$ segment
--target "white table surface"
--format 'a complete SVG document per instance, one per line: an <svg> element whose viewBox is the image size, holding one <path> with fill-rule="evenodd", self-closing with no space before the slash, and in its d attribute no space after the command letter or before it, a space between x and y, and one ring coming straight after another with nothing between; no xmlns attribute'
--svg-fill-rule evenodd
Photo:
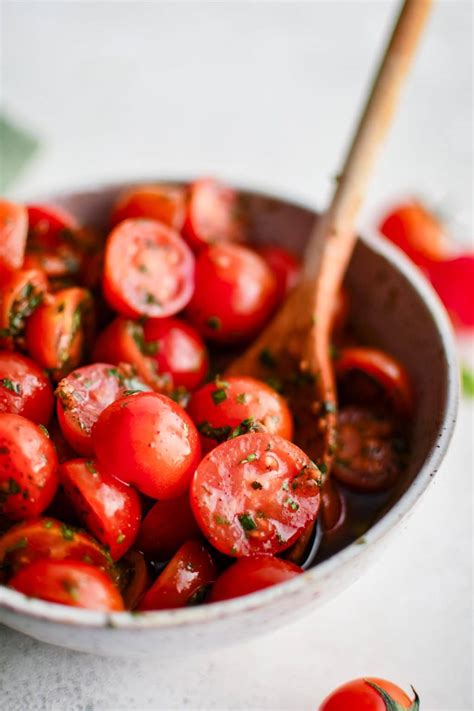
<svg viewBox="0 0 474 711"><path fill-rule="evenodd" d="M12 2L2 4L2 97L9 112L42 139L43 148L14 188L18 196L87 182L147 175L212 174L324 204L357 106L368 83L369 73L396 5L392 2L274 2L160 3ZM135 660L97 658L44 645L0 626L0 707L9 711L129 709L313 709L333 686L359 675L386 676L406 687L413 682L420 694L424 711L466 711L472 708L472 532L473 406L464 400L458 427L443 467L412 518L365 577L331 603L278 632L249 643L177 662L159 658ZM403 194L423 194L449 213L452 231L461 240L472 236L472 3L438 2L370 194L362 221L371 221L383 205Z"/></svg>

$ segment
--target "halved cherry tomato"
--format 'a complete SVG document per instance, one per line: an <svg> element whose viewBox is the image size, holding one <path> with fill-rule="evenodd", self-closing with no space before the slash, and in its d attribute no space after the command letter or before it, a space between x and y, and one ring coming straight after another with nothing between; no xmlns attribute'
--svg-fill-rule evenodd
<svg viewBox="0 0 474 711"><path fill-rule="evenodd" d="M59 480L67 497L71 502L83 526L94 535L96 539L109 549L113 559L117 560L131 547L137 535L141 518L141 502L135 490L102 470L94 460L74 459L61 465L59 469Z"/></svg>
<svg viewBox="0 0 474 711"><path fill-rule="evenodd" d="M133 318L144 316L153 318L173 315L185 307L191 298L194 286L194 258L192 252L179 234L162 224L153 220L139 219L128 219L118 224L112 231L107 240L105 254L103 282L104 293L109 304L122 315Z"/></svg>
<svg viewBox="0 0 474 711"><path fill-rule="evenodd" d="M119 579L118 583L126 608L134 611L145 592L150 586L151 582L148 573L146 562L142 553L132 549L126 554L118 564Z"/></svg>
<svg viewBox="0 0 474 711"><path fill-rule="evenodd" d="M149 558L159 561L169 560L186 541L199 537L200 531L190 507L188 494L182 497L156 502L143 519L135 545L140 550Z"/></svg>
<svg viewBox="0 0 474 711"><path fill-rule="evenodd" d="M62 560L66 558L92 564L102 568L108 572L112 572L112 560L109 554L88 534L50 517L42 517L17 524L8 530L0 539L0 574L4 578L15 573L23 567L36 560L43 558Z"/></svg>
<svg viewBox="0 0 474 711"><path fill-rule="evenodd" d="M283 397L262 381L249 377L231 377L224 379L217 377L214 382L207 384L194 393L189 403L188 410L200 433L203 451L207 452L221 442L233 436L251 431L265 431L291 440L293 435L293 423L291 413Z"/></svg>
<svg viewBox="0 0 474 711"><path fill-rule="evenodd" d="M212 179L205 178L196 181L189 186L186 218L183 229L183 234L194 249L200 249L206 245L221 242L242 242L245 238L245 232L237 193L230 188Z"/></svg>
<svg viewBox="0 0 474 711"><path fill-rule="evenodd" d="M57 405L57 417L64 436L74 450L86 456L91 456L93 452L91 435L92 429L102 411L110 404L122 396L138 391L146 391L150 389L136 374L132 366L124 365L117 367L103 362L77 368L59 382L55 393L58 398Z"/></svg>
<svg viewBox="0 0 474 711"><path fill-rule="evenodd" d="M190 320L204 337L224 343L248 340L258 332L270 317L276 303L277 283L273 273L262 257L252 250L239 245L223 243L203 250L199 255L196 264L196 282L195 291L187 310Z"/></svg>
<svg viewBox="0 0 474 711"><path fill-rule="evenodd" d="M8 201L4 199L0 199L0 282L12 270L21 268L23 261L28 229L28 216L25 206Z"/></svg>
<svg viewBox="0 0 474 711"><path fill-rule="evenodd" d="M375 380L385 391L387 396L392 402L401 415L409 416L413 410L413 391L408 373L402 364L397 360L383 351L373 348L355 346L342 349L334 361L335 372L338 379L349 377L355 371L360 371L371 379Z"/></svg>
<svg viewBox="0 0 474 711"><path fill-rule="evenodd" d="M48 282L43 272L36 270L20 270L11 274L4 282L0 290L0 347L12 349L15 342L23 337L26 319L43 303L48 289Z"/></svg>
<svg viewBox="0 0 474 711"><path fill-rule="evenodd" d="M303 572L302 568L289 561L283 560L270 555L259 555L251 557L239 559L221 574L214 585L208 601L217 602L246 595L291 579Z"/></svg>
<svg viewBox="0 0 474 711"><path fill-rule="evenodd" d="M210 554L202 544L196 541L189 541L181 547L145 595L138 607L140 611L163 609L170 609L182 607L200 602L205 595L209 587L217 577L217 570Z"/></svg>
<svg viewBox="0 0 474 711"><path fill-rule="evenodd" d="M389 681L377 678L361 678L346 683L327 696L319 707L319 711L386 711L398 709L406 709L410 711L419 711L419 700L416 693L413 701L397 686Z"/></svg>
<svg viewBox="0 0 474 711"><path fill-rule="evenodd" d="M197 521L204 534L217 549L229 555L239 557L264 553L277 553L289 547L317 515L320 501L320 473L317 467L297 446L278 436L265 433L251 433L226 441L213 450L202 460L195 473L191 485L191 505Z"/></svg>
<svg viewBox="0 0 474 711"><path fill-rule="evenodd" d="M177 186L165 185L142 185L130 189L121 194L113 209L111 220L113 226L126 219L135 218L144 218L156 220L177 231L182 229L185 216L185 190Z"/></svg>
<svg viewBox="0 0 474 711"><path fill-rule="evenodd" d="M21 415L37 423L47 425L50 419L54 401L52 388L49 379L45 374L31 359L14 352L0 352L0 412L6 412Z"/></svg>
<svg viewBox="0 0 474 711"><path fill-rule="evenodd" d="M51 560L43 559L36 561L21 569L9 582L9 586L26 595L42 599L50 602L82 608L105 611L124 611L124 603L117 588L103 571L93 566L83 562L71 560Z"/></svg>
<svg viewBox="0 0 474 711"><path fill-rule="evenodd" d="M380 232L400 248L417 264L421 266L433 260L442 260L448 258L451 252L448 239L443 225L423 204L416 200L412 200L395 207L381 222L379 228Z"/></svg>
<svg viewBox="0 0 474 711"><path fill-rule="evenodd" d="M57 459L55 449L49 437L42 428L24 417L9 413L0 413L0 512L15 520L36 517L50 504L57 487Z"/></svg>
<svg viewBox="0 0 474 711"><path fill-rule="evenodd" d="M266 244L255 245L255 250L264 260L273 272L277 283L276 303L280 305L286 296L297 284L301 270L301 265L296 256L286 249L277 245Z"/></svg>
<svg viewBox="0 0 474 711"><path fill-rule="evenodd" d="M56 292L49 300L38 308L28 320L26 328L26 344L31 357L41 366L49 370L53 379L58 380L78 366L83 356L92 327L93 319L93 304L90 292L77 286Z"/></svg>
<svg viewBox="0 0 474 711"><path fill-rule="evenodd" d="M450 315L454 326L459 329L474 329L474 300L473 295L474 273L474 254L463 254L449 260L436 262L426 265L425 269L434 287Z"/></svg>
<svg viewBox="0 0 474 711"><path fill-rule="evenodd" d="M365 408L348 406L341 409L338 414L337 435L337 448L333 465L333 476L349 487L364 491L378 491L388 489L397 481L401 471L401 462L398 444L399 440L392 421L385 417L380 416Z"/></svg>
<svg viewBox="0 0 474 711"><path fill-rule="evenodd" d="M174 498L184 494L200 458L199 434L187 413L168 397L157 393L138 393L115 401L103 411L93 429L93 443L99 463L105 472L135 486L142 492L151 497L163 499Z"/></svg>

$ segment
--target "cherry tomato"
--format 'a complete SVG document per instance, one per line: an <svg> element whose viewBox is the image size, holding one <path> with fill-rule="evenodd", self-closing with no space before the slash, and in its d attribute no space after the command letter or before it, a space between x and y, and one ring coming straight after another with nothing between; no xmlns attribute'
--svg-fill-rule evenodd
<svg viewBox="0 0 474 711"><path fill-rule="evenodd" d="M187 311L190 319L203 336L212 340L225 343L249 340L264 326L275 306L277 285L274 275L263 259L250 249L239 245L222 243L204 250L199 254L196 264L196 283L195 290Z"/></svg>
<svg viewBox="0 0 474 711"><path fill-rule="evenodd" d="M6 412L21 415L37 423L47 425L51 416L53 405L53 392L49 379L44 373L32 360L14 352L0 351L0 412Z"/></svg>
<svg viewBox="0 0 474 711"><path fill-rule="evenodd" d="M48 282L43 272L36 270L20 270L11 274L4 282L0 290L0 347L12 349L15 343L23 337L26 319L43 303L48 287Z"/></svg>
<svg viewBox="0 0 474 711"><path fill-rule="evenodd" d="M273 272L276 279L277 286L276 301L278 305L283 301L285 297L296 285L300 276L301 268L300 262L291 252L284 248L276 245L268 244L264 244L255 246L256 251L264 260Z"/></svg>
<svg viewBox="0 0 474 711"><path fill-rule="evenodd" d="M48 276L53 277L68 275L77 275L81 269L83 256L81 252L82 241L80 235L80 227L75 218L62 208L45 205L27 205L29 226L24 267L30 269L39 269L45 272Z"/></svg>
<svg viewBox="0 0 474 711"><path fill-rule="evenodd" d="M28 320L26 328L26 344L31 357L41 366L49 370L53 379L58 380L79 365L83 355L92 326L93 318L93 302L89 291L77 287L73 287L56 292L47 303L41 305Z"/></svg>
<svg viewBox="0 0 474 711"><path fill-rule="evenodd" d="M48 429L50 437L55 447L58 459L58 463L62 463L67 460L75 458L77 454L73 448L69 444L64 437L62 431L56 418L53 418L52 422L49 424Z"/></svg>
<svg viewBox="0 0 474 711"><path fill-rule="evenodd" d="M229 555L239 557L264 553L277 553L289 547L317 515L320 501L320 472L311 460L295 445L280 437L264 433L251 433L226 441L210 452L201 462L196 470L191 485L191 505L196 519L203 533L217 549Z"/></svg>
<svg viewBox="0 0 474 711"><path fill-rule="evenodd" d="M141 518L141 504L138 495L133 489L117 479L102 471L94 460L76 459L60 465L59 478L65 494L71 502L83 526L94 535L96 539L110 550L111 557L116 561L132 546L138 532Z"/></svg>
<svg viewBox="0 0 474 711"><path fill-rule="evenodd" d="M0 511L13 519L30 518L38 516L51 502L57 487L57 459L55 449L48 435L39 426L22 416L9 413L0 413Z"/></svg>
<svg viewBox="0 0 474 711"><path fill-rule="evenodd" d="M400 455L397 449L398 439L392 422L388 419L380 416L365 408L348 406L341 409L338 415L337 434L337 447L333 467L333 475L340 481L350 487L364 491L380 491L391 487L397 480L400 475L401 465Z"/></svg>
<svg viewBox="0 0 474 711"><path fill-rule="evenodd" d="M118 565L119 569L119 586L124 602L126 608L134 611L145 592L150 586L151 582L148 573L146 562L143 554L138 551L131 549L122 559Z"/></svg>
<svg viewBox="0 0 474 711"><path fill-rule="evenodd" d="M184 410L169 398L157 393L141 393L120 399L108 406L101 414L93 430L93 443L100 466L107 473L135 486L143 493L153 498L167 499L177 497L185 493L200 457L199 435L192 421Z"/></svg>
<svg viewBox="0 0 474 711"><path fill-rule="evenodd" d="M23 261L28 229L28 215L25 207L0 198L0 280L9 274L10 271L21 268Z"/></svg>
<svg viewBox="0 0 474 711"><path fill-rule="evenodd" d="M105 296L111 307L124 316L134 318L141 316L154 317L163 317L175 314L187 305L192 295L194 284L194 256L180 235L162 224L153 220L139 219L128 219L118 224L109 235L106 245L104 265L103 287Z"/></svg>
<svg viewBox="0 0 474 711"><path fill-rule="evenodd" d="M426 266L426 271L434 287L450 315L455 327L459 329L474 329L474 301L472 292L474 281L474 254L464 254L450 260L434 262Z"/></svg>
<svg viewBox="0 0 474 711"><path fill-rule="evenodd" d="M127 190L120 196L112 212L111 222L114 226L125 219L136 218L146 218L158 221L177 231L182 229L185 216L185 192L181 187L166 185L142 185Z"/></svg>
<svg viewBox="0 0 474 711"><path fill-rule="evenodd" d="M93 566L83 562L71 560L51 560L43 559L37 560L20 570L9 582L10 587L31 597L36 597L50 602L77 607L105 611L124 611L123 601L117 588L103 571Z"/></svg>
<svg viewBox="0 0 474 711"><path fill-rule="evenodd" d="M186 541L199 537L200 530L194 518L189 501L189 495L177 498L156 502L143 519L135 545L140 550L149 558L159 561L169 560Z"/></svg>
<svg viewBox="0 0 474 711"><path fill-rule="evenodd" d="M213 583L217 576L217 570L211 556L204 546L196 541L187 541L178 551L145 595L138 607L140 611L163 609L170 609L182 607L200 602L205 595L209 586Z"/></svg>
<svg viewBox="0 0 474 711"><path fill-rule="evenodd" d="M214 382L207 384L193 394L187 410L200 432L203 451L208 452L215 446L233 435L246 433L250 431L265 431L291 440L293 435L292 415L285 400L274 390L263 382L250 377L231 377L224 379L217 378Z"/></svg>
<svg viewBox="0 0 474 711"><path fill-rule="evenodd" d="M413 200L397 206L384 218L379 227L380 232L387 237L400 248L417 264L422 266L427 262L446 259L450 254L449 241L442 223L418 201Z"/></svg>
<svg viewBox="0 0 474 711"><path fill-rule="evenodd" d="M245 237L244 228L237 193L230 188L212 179L205 178L196 181L190 185L188 192L187 211L183 231L185 237L194 249L200 249L204 246L218 242L236 242L243 241Z"/></svg>
<svg viewBox="0 0 474 711"><path fill-rule="evenodd" d="M42 517L17 524L8 530L0 539L0 570L4 577L14 574L23 567L36 560L43 558L59 560L68 559L89 563L102 568L108 572L112 572L112 561L109 554L89 535L51 517Z"/></svg>
<svg viewBox="0 0 474 711"><path fill-rule="evenodd" d="M341 529L346 521L347 511L346 499L338 485L330 478L326 478L323 485L321 495L321 509L320 518L324 534L326 535L335 533Z"/></svg>
<svg viewBox="0 0 474 711"><path fill-rule="evenodd" d="M211 602L217 602L246 595L291 579L304 571L294 563L269 555L258 555L248 558L241 558L224 571L219 577L213 587L209 600Z"/></svg>
<svg viewBox="0 0 474 711"><path fill-rule="evenodd" d="M60 381L55 392L58 398L57 405L57 415L60 426L65 438L74 450L86 456L91 456L93 452L91 435L92 429L102 411L110 404L121 397L132 392L149 390L148 386L136 376L134 369L126 364L119 367L103 363L95 363L76 369Z"/></svg>
<svg viewBox="0 0 474 711"><path fill-rule="evenodd" d="M338 379L348 376L355 371L360 371L374 380L385 390L386 394L401 415L410 415L413 410L413 391L408 373L399 361L381 350L366 347L356 346L342 349L334 362L335 372Z"/></svg>
<svg viewBox="0 0 474 711"><path fill-rule="evenodd" d="M388 711L398 709L407 709L411 711L419 711L419 700L415 691L415 698L412 702L407 695L399 687L387 680L375 678L366 678L364 679L357 679L346 683L330 694L319 707L319 711Z"/></svg>

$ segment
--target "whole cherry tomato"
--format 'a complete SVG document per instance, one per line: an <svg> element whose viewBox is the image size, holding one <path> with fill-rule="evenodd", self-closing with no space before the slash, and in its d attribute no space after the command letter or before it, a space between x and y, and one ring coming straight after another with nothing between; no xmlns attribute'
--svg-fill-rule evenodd
<svg viewBox="0 0 474 711"><path fill-rule="evenodd" d="M39 424L47 425L50 419L54 401L52 388L48 378L42 370L30 359L15 352L0 351L0 412L7 412L20 415Z"/></svg>
<svg viewBox="0 0 474 711"><path fill-rule="evenodd" d="M122 611L124 607L123 601L117 588L106 573L90 564L73 560L53 560L41 559L33 562L20 570L9 582L10 587L29 596L35 597L55 603L77 607L105 611Z"/></svg>
<svg viewBox="0 0 474 711"><path fill-rule="evenodd" d="M139 393L115 401L102 412L93 430L93 442L97 458L102 469L107 473L135 486L143 493L151 497L163 499L174 498L184 494L200 458L199 435L191 419L183 409L169 398L157 393Z"/></svg>
<svg viewBox="0 0 474 711"><path fill-rule="evenodd" d="M160 561L169 560L186 541L199 537L200 531L190 507L189 498L187 494L178 498L160 501L156 502L145 516L141 524L135 547L142 551L149 558Z"/></svg>
<svg viewBox="0 0 474 711"><path fill-rule="evenodd" d="M218 550L232 556L239 557L264 553L277 553L289 547L317 515L320 501L321 474L315 464L295 445L278 436L265 433L250 433L226 441L211 451L201 462L196 470L191 483L191 504L196 519L205 536Z"/></svg>
<svg viewBox="0 0 474 711"><path fill-rule="evenodd" d="M113 209L111 220L113 226L126 219L135 218L152 219L162 223L179 232L183 226L185 215L185 192L183 188L169 185L141 185L130 189L121 194Z"/></svg>
<svg viewBox="0 0 474 711"><path fill-rule="evenodd" d="M217 602L246 595L291 579L303 572L301 568L293 563L270 555L259 555L246 558L241 558L224 571L218 578L213 587L209 600L211 602Z"/></svg>
<svg viewBox="0 0 474 711"><path fill-rule="evenodd" d="M264 244L260 245L255 245L256 252L262 257L273 272L277 283L276 301L277 305L282 303L287 294L296 286L301 272L301 266L300 262L291 252L284 248L277 245L269 244Z"/></svg>
<svg viewBox="0 0 474 711"><path fill-rule="evenodd" d="M0 281L13 270L21 268L23 261L26 243L28 226L28 217L26 209L24 206L11 202L4 199L0 199Z"/></svg>
<svg viewBox="0 0 474 711"><path fill-rule="evenodd" d="M474 254L464 254L451 259L440 262L434 262L424 267L435 289L450 315L454 326L459 329L474 329L474 301L473 296L474 272Z"/></svg>
<svg viewBox="0 0 474 711"><path fill-rule="evenodd" d="M196 181L189 186L188 193L186 218L183 229L183 234L191 246L198 250L207 245L219 242L238 242L243 241L245 237L244 226L237 193L230 188L212 179L204 178Z"/></svg>
<svg viewBox="0 0 474 711"><path fill-rule="evenodd" d="M20 270L12 273L5 280L0 289L0 345L4 348L12 349L17 342L23 343L23 338L26 320L44 301L48 287L48 282L44 273L38 270Z"/></svg>
<svg viewBox="0 0 474 711"><path fill-rule="evenodd" d="M57 459L55 449L49 437L42 428L24 417L9 413L0 413L0 512L15 520L36 517L50 504L57 487Z"/></svg>
<svg viewBox="0 0 474 711"><path fill-rule="evenodd" d="M405 709L409 711L419 711L419 699L416 693L413 702L399 687L387 680L376 678L364 678L351 681L343 685L327 696L319 707L319 711L401 711Z"/></svg>

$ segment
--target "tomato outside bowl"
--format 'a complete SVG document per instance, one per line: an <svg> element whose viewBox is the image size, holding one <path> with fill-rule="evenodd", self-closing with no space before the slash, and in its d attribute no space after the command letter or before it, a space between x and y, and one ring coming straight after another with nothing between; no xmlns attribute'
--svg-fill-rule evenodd
<svg viewBox="0 0 474 711"><path fill-rule="evenodd" d="M397 248L374 235L367 234L359 238L346 278L351 295L354 328L358 337L391 353L405 364L417 389L417 405L414 417L411 450L405 478L396 491L390 506L363 536L364 543L354 542L291 581L246 596L223 602L179 609L136 614L127 612L105 613L58 605L29 597L0 585L0 622L38 640L89 653L118 656L153 654L164 657L219 647L274 630L335 597L362 574L412 510L438 471L453 433L458 405L458 371L454 341L448 318L435 293L421 274ZM261 192L238 188L248 212L253 238L262 243L275 243L301 254L317 215L315 210L292 201ZM146 179L41 196L40 200L67 209L87 226L107 228L112 206L120 193L134 185L164 182L180 185L183 181Z"/></svg>

